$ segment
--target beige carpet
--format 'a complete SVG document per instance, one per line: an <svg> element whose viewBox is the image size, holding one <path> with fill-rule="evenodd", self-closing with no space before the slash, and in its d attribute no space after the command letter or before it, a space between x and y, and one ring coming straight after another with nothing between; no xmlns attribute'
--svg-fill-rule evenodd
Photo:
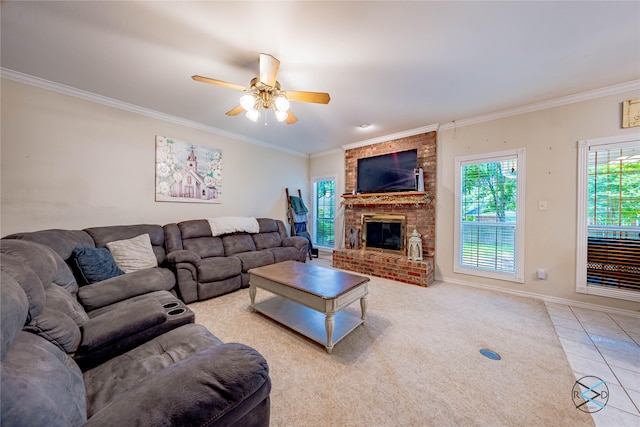
<svg viewBox="0 0 640 427"><path fill-rule="evenodd" d="M336 345L331 355L323 347L257 313L249 312L249 290L244 289L222 297L189 305L196 314L196 322L203 324L225 342L240 342L252 346L262 353L269 363L272 382L271 403L271 426L593 426L591 416L576 409L572 402L571 393L575 380L543 303L536 300L449 284L438 284L424 288L372 277L366 323L355 330ZM503 359L496 361L485 358L478 351L484 347L499 353ZM258 289L258 302L270 295ZM347 309L359 313L359 304L355 303Z"/></svg>

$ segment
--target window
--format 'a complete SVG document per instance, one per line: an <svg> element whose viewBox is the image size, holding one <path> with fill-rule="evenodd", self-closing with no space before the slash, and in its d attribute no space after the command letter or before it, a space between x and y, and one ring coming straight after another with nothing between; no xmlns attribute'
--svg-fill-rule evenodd
<svg viewBox="0 0 640 427"><path fill-rule="evenodd" d="M454 272L524 283L524 208L525 148L489 154L459 157L456 158L455 228L454 232L455 246Z"/></svg>
<svg viewBox="0 0 640 427"><path fill-rule="evenodd" d="M577 292L640 301L640 140L631 136L579 141L578 191L577 274Z"/></svg>
<svg viewBox="0 0 640 427"><path fill-rule="evenodd" d="M317 178L312 181L313 189L313 219L314 223L313 232L313 240L317 246L333 248L335 240L334 234L335 212L335 178Z"/></svg>

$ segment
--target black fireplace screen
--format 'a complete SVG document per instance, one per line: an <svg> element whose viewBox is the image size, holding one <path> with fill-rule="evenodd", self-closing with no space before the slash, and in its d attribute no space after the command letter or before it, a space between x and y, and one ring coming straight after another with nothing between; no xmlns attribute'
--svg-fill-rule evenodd
<svg viewBox="0 0 640 427"><path fill-rule="evenodd" d="M380 222L368 221L366 224L366 236L365 234L366 247L371 248L377 248L386 250L403 251L403 244L402 225L398 222Z"/></svg>

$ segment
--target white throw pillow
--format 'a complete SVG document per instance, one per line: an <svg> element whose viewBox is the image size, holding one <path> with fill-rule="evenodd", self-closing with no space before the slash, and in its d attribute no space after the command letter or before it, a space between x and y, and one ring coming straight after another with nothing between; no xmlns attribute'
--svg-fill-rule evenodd
<svg viewBox="0 0 640 427"><path fill-rule="evenodd" d="M110 242L106 244L119 268L126 273L130 273L142 269L157 267L157 259L153 251L149 234L144 234L131 239Z"/></svg>

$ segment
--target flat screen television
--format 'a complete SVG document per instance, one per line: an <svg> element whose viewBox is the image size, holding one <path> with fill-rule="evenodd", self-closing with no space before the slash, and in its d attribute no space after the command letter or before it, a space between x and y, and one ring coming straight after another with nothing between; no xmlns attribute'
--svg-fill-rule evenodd
<svg viewBox="0 0 640 427"><path fill-rule="evenodd" d="M416 188L414 171L417 167L417 149L410 150L358 159L357 168L357 193L395 192L410 191L414 191Z"/></svg>

